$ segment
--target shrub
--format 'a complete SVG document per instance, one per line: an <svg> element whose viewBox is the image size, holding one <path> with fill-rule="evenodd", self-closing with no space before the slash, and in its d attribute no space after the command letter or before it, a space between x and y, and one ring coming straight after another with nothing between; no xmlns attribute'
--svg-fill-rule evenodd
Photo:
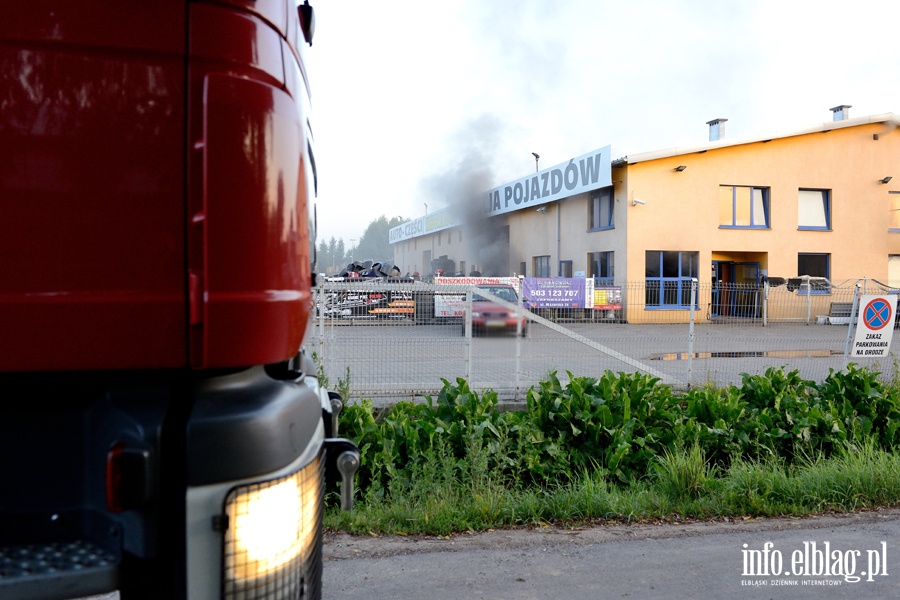
<svg viewBox="0 0 900 600"><path fill-rule="evenodd" d="M890 449L900 442L900 390L895 386L886 386L880 382L878 372L857 368L856 364L850 363L845 371L836 372L832 369L820 388L820 395L835 407L835 415L841 429L846 432L845 437L848 441L858 442L866 439L872 434L882 447Z"/></svg>
<svg viewBox="0 0 900 600"><path fill-rule="evenodd" d="M786 467L836 455L871 441L888 450L900 441L900 387L880 384L877 374L851 366L844 372L833 372L821 386L802 379L797 372L771 368L763 375L743 374L741 386L697 388L677 396L656 378L645 374L604 372L599 378L569 376L569 383L563 387L555 372L527 394L526 411L500 412L495 392L474 393L463 379L445 383L436 398L427 397L424 403L402 402L378 412L369 399L346 407L341 418L342 433L357 444L361 453L359 488L373 498L415 492L424 498L433 492L423 482L465 487L473 497L493 497L497 489L522 490L533 484L546 490L588 476L623 485L651 476L662 483L670 495L692 498L718 469L747 484L748 502L760 494L787 502L790 494L782 489L776 493L772 482L753 482L755 470L747 465L775 459Z"/></svg>
<svg viewBox="0 0 900 600"><path fill-rule="evenodd" d="M674 448L675 434L674 426L678 418L678 408L669 387L658 385L658 378L643 374L614 373L607 370L599 379L569 375L570 383L564 389L553 372L539 389L531 388L527 395L527 415L526 466L535 479L570 480L573 473L588 470L599 470L624 483L644 475L652 458L664 449Z"/></svg>

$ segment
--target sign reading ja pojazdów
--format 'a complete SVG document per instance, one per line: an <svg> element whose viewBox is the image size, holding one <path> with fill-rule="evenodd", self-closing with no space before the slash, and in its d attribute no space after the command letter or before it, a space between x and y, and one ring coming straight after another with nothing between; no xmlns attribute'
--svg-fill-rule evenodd
<svg viewBox="0 0 900 600"><path fill-rule="evenodd" d="M860 299L856 333L851 353L851 357L861 357L874 358L887 356L891 345L895 316L897 295L862 295Z"/></svg>

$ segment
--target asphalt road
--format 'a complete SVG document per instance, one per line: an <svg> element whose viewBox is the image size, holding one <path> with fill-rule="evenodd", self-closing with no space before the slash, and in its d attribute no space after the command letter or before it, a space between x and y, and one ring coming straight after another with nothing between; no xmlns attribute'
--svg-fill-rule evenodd
<svg viewBox="0 0 900 600"><path fill-rule="evenodd" d="M325 543L324 598L349 600L410 599L467 599L623 598L644 599L703 598L777 599L788 598L861 599L900 599L900 509L871 512L797 519L740 520L669 525L611 525L570 530L554 529L498 531L440 539L415 537L354 537L343 534L328 534Z"/></svg>

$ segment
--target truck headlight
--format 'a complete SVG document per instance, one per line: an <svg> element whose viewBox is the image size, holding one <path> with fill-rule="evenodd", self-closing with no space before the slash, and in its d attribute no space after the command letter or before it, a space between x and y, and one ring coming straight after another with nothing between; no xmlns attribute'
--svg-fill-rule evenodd
<svg viewBox="0 0 900 600"><path fill-rule="evenodd" d="M225 535L225 552L224 577L226 590L234 588L279 586L283 591L285 582L280 579L286 577L290 587L304 583L297 580L320 540L323 481L323 461L319 456L309 464L292 475L266 482L237 487L228 494L225 505L229 525Z"/></svg>

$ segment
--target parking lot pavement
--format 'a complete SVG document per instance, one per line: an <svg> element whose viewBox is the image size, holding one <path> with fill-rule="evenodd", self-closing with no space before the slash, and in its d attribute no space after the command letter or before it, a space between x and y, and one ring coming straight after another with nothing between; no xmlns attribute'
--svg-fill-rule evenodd
<svg viewBox="0 0 900 600"><path fill-rule="evenodd" d="M460 376L475 390L495 389L504 401L523 401L526 390L554 371L565 381L568 371L577 376L599 376L604 370L649 373L677 387L687 388L710 383L717 385L740 384L743 373L761 374L771 367L798 371L801 377L822 382L832 369L839 371L849 362L844 356L849 326L786 324L709 323L666 325L635 325L615 323L564 323L565 333L531 322L527 338L511 336L481 336L468 339L461 335L460 321L419 325L407 321L374 321L326 326L318 347L331 383L349 375L353 397L404 398L438 394L444 378L452 382ZM871 367L892 377L894 358L900 354L900 341L893 339L891 356L883 359L852 359L859 366Z"/></svg>

